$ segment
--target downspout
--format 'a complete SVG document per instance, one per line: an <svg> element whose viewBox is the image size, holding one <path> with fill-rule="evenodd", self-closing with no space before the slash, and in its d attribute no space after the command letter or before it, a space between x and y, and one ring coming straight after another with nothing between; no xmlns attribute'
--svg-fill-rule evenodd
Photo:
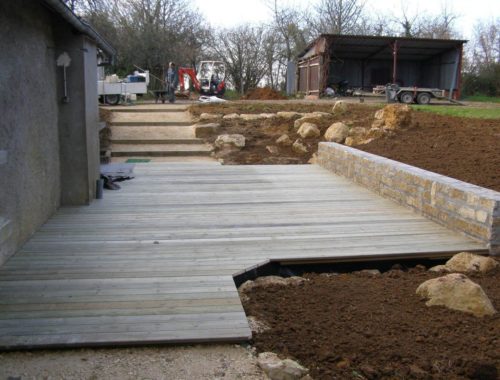
<svg viewBox="0 0 500 380"><path fill-rule="evenodd" d="M393 74L392 83L395 84L396 84L397 72L397 60L398 46L398 42L399 41L395 40L392 46L393 48Z"/></svg>
<svg viewBox="0 0 500 380"><path fill-rule="evenodd" d="M459 74L458 70L460 65L461 53L460 49L457 48L457 54L455 62L454 71L454 75L453 73L452 78L449 93L449 101L451 101L453 97L453 91L455 87L456 81Z"/></svg>
<svg viewBox="0 0 500 380"><path fill-rule="evenodd" d="M462 76L461 74L462 72L463 52L463 44L462 44L459 49L459 55L460 53L459 59L458 76L457 93L456 100L459 100L461 97Z"/></svg>

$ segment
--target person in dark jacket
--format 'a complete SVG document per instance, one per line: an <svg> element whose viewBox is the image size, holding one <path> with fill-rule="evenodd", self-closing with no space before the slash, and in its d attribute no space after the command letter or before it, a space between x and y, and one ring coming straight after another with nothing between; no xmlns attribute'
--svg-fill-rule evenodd
<svg viewBox="0 0 500 380"><path fill-rule="evenodd" d="M166 74L165 79L166 93L167 91L169 102L174 104L175 100L175 90L178 86L179 80L178 74L176 66L174 62L170 62L169 67Z"/></svg>

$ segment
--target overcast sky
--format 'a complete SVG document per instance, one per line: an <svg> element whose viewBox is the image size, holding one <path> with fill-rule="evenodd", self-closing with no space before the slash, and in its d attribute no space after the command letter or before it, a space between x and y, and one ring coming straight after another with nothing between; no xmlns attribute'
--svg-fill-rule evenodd
<svg viewBox="0 0 500 380"><path fill-rule="evenodd" d="M270 13L266 5L266 0L195 0L194 3L210 23L213 26L229 27L244 23L256 23L269 21ZM460 16L456 24L463 38L471 38L473 26L477 19L490 20L495 16L500 17L500 0L449 0L448 3L454 13ZM396 15L400 13L401 5L401 0L366 0L366 5L370 12ZM412 14L417 13L438 14L443 0L416 0L411 1L403 0L408 6L408 13ZM284 4L294 4L305 9L308 4L315 4L320 0L279 0Z"/></svg>

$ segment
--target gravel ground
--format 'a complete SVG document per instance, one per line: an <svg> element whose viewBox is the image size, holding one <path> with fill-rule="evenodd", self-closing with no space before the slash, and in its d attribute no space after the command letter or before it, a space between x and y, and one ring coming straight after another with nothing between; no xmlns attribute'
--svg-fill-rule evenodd
<svg viewBox="0 0 500 380"><path fill-rule="evenodd" d="M198 345L194 346L173 346L157 347L50 350L22 352L10 352L0 353L0 379L18 380L35 379L53 380L60 379L87 379L95 380L99 379L142 380L150 379L187 380L243 379L248 380L261 380L265 377L257 366L255 358L250 348L238 345Z"/></svg>

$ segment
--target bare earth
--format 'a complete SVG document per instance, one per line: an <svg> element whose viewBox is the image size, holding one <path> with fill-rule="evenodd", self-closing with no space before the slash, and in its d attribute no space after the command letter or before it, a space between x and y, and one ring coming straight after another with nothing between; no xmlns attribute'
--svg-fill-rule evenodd
<svg viewBox="0 0 500 380"><path fill-rule="evenodd" d="M252 349L239 345L229 344L221 345L173 346L99 349L45 350L41 351L0 353L0 379L66 379L84 379L95 380L100 379L141 380L151 379L180 380L206 380L227 379L262 380L264 376L258 367Z"/></svg>

